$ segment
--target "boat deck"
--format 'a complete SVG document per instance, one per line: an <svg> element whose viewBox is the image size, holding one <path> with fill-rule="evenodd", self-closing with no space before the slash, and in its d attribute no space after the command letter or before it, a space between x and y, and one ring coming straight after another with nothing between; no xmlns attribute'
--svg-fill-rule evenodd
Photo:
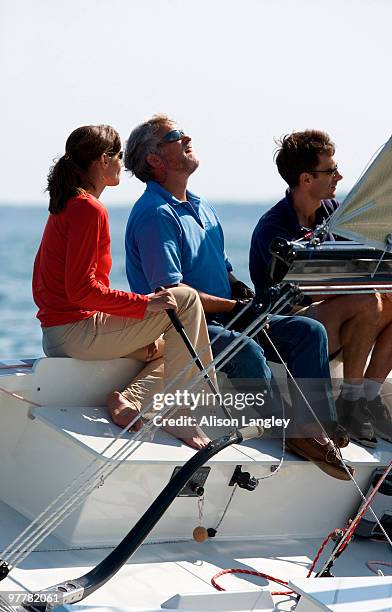
<svg viewBox="0 0 392 612"><path fill-rule="evenodd" d="M126 610L139 611L160 609L162 604L177 594L217 593L211 583L211 579L218 571L228 568L238 568L263 572L285 580L304 579L322 541L314 539L290 539L223 541L216 539L199 544L192 540L142 545L116 577L81 603L68 607L73 610ZM0 584L1 590L40 590L67 579L76 578L89 570L110 552L111 548L78 548L66 547L55 536L51 536ZM339 576L375 576L365 563L371 560L392 561L391 551L387 543L374 540L370 541L357 538L334 564L334 575ZM263 578L247 575L225 575L219 579L219 584L229 591L259 591L261 587L270 591L286 589ZM9 539L27 525L26 519L4 504L0 502L0 549L4 548ZM273 596L275 610L287 612L293 609L297 599L286 596ZM390 568L379 565L387 575ZM128 602L128 607L124 609L124 601ZM325 552L331 549L329 544Z"/></svg>
<svg viewBox="0 0 392 612"><path fill-rule="evenodd" d="M22 362L1 369L0 426L0 551L4 550L36 516L93 460L101 467L118 465L118 470L105 479L57 529L56 534L48 536L0 585L0 594L6 590L36 591L85 574L104 558L134 525L170 478L175 467L182 466L195 452L162 430L155 432L153 439L137 445L131 456L122 465L113 454L122 441L116 441L109 452L105 446L121 432L107 417L102 401L108 391L129 377L130 360L113 360L109 362L84 362L42 359L33 364ZM209 461L211 469L206 483L202 525L215 527L229 501L232 490L229 483L237 465L261 480L256 490L251 492L238 488L216 537L200 545L191 538L193 529L199 524L197 497L177 497L144 543L117 575L83 602L69 606L69 610L155 612L165 605L168 610L255 610L287 612L294 609L297 599L287 596L270 597L269 591L286 590L260 577L225 575L218 580L228 593L222 597L211 584L212 576L223 569L234 568L261 571L282 579L302 582L323 540L333 528L342 528L359 507L360 498L353 482L341 482L326 475L313 464L287 452L281 470L273 472L282 457L281 440L260 438L227 448ZM377 577L365 564L371 560L392 562L391 548L386 542L356 539L333 567L336 576ZM392 457L392 445L380 439L376 449L368 449L352 443L343 450L343 457L356 469L355 478L365 494L374 470L387 465ZM364 612L365 607L340 608L337 612ZM371 611L388 609L378 606L376 594ZM132 444L133 434L125 434L123 441ZM390 567L380 566L386 575ZM214 430L208 430L210 437L215 438ZM236 601L232 591L242 596Z"/></svg>

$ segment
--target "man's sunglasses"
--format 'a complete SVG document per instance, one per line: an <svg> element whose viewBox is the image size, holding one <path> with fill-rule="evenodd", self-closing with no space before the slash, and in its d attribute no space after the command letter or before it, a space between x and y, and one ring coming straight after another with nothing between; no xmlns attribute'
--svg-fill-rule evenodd
<svg viewBox="0 0 392 612"><path fill-rule="evenodd" d="M185 136L185 132L182 130L176 129L170 131L164 135L160 141L160 143L168 143L175 142L180 140Z"/></svg>
<svg viewBox="0 0 392 612"><path fill-rule="evenodd" d="M308 172L312 174L317 173L324 173L334 176L338 173L338 167L337 165L334 167L329 169L323 170L310 170L306 172Z"/></svg>

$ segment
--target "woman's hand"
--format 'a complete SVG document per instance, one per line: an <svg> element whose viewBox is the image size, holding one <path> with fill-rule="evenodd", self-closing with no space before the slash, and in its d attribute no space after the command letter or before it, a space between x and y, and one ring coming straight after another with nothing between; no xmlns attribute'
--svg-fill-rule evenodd
<svg viewBox="0 0 392 612"><path fill-rule="evenodd" d="M177 310L178 306L173 293L170 290L166 289L156 294L154 293L148 294L147 296L149 300L147 305L146 312L151 313L157 313L167 309L172 309Z"/></svg>
<svg viewBox="0 0 392 612"><path fill-rule="evenodd" d="M155 341L147 346L147 349L146 362L149 362L156 359L160 357L162 357L164 349L164 341L162 337L160 337Z"/></svg>

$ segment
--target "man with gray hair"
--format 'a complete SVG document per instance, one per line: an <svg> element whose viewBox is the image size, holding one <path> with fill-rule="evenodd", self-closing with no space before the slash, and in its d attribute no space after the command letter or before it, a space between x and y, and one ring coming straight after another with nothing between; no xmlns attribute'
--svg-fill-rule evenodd
<svg viewBox="0 0 392 612"><path fill-rule="evenodd" d="M215 210L203 199L187 190L188 179L200 164L192 148L192 140L166 115L156 115L132 131L125 150L125 168L146 184L146 190L131 210L126 231L126 269L129 282L133 291L146 294L160 286L170 287L186 284L197 290L205 310L210 338L214 357L227 347L254 318L249 308L229 330L225 328L234 315L243 309L244 301L251 299L254 295L252 290L234 277L231 264L225 253L223 231ZM330 385L326 330L319 322L305 317L272 316L269 325L269 336L296 379L318 379L323 388L311 398L313 409L336 443L343 446L349 443L343 429L336 432L335 410ZM315 427L309 412L300 402L293 402L290 415L293 426L292 437L296 438L296 452L313 462L330 476L349 481L351 469L343 463L339 450L329 438ZM254 340L248 338L239 352L231 355L223 369L236 389L243 389L244 380L261 381L270 398L274 396L274 387L267 358L276 361L276 355L268 343L262 346Z"/></svg>

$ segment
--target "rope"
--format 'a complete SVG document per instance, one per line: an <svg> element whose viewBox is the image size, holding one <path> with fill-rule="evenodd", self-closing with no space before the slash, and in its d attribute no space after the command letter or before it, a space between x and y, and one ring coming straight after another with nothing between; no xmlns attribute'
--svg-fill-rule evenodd
<svg viewBox="0 0 392 612"><path fill-rule="evenodd" d="M321 545L313 561L306 577L309 578L311 575L323 551L325 547L331 538L336 535L339 530L334 529L336 530L331 531Z"/></svg>
<svg viewBox="0 0 392 612"><path fill-rule="evenodd" d="M231 503L238 486L239 485L235 484L232 491L228 501L225 507L221 517L216 526L213 530L217 531L221 524L224 519L228 509Z"/></svg>
<svg viewBox="0 0 392 612"><path fill-rule="evenodd" d="M267 574L255 571L240 569L226 569L214 575L211 581L212 585L219 591L223 591L226 590L215 581L222 575L232 573L239 573L253 575L265 578L284 586L288 586L288 582L268 575ZM340 530L332 530L322 543L313 561L306 577L310 577L325 547L329 541ZM282 591L280 592L276 591L271 593L271 595L287 595L298 594L294 591Z"/></svg>
<svg viewBox="0 0 392 612"><path fill-rule="evenodd" d="M373 499L378 491L382 483L392 468L392 461L390 461L382 477L378 481L376 485L371 493L368 498L363 495L364 504L355 517L351 523L347 528L344 540L339 548L340 554L345 548L348 544L350 538L353 534L359 522L368 508L370 510L384 536L392 549L392 542L384 528L374 512L371 507L370 504Z"/></svg>
<svg viewBox="0 0 392 612"><path fill-rule="evenodd" d="M388 474L392 468L392 461L391 461L369 496L368 499L364 498L364 504L357 513L353 520L349 521L346 527L343 531L343 536L340 541L334 549L325 563L321 571L330 567L331 565L344 550L348 544L360 520L368 508L373 515L379 527L385 536L391 547L392 547L392 543L388 535L378 519L370 505L371 501L378 491ZM362 493L359 488L360 495L362 495Z"/></svg>
<svg viewBox="0 0 392 612"><path fill-rule="evenodd" d="M380 258L378 261L374 270L370 276L372 278L374 278L375 274L376 274L379 267L386 253L386 252L390 250L388 247L389 246L385 246Z"/></svg>
<svg viewBox="0 0 392 612"><path fill-rule="evenodd" d="M221 586L217 583L217 579L221 576L227 574L234 574L232 573L251 575L261 577L274 582L283 586L288 586L288 582L274 577L264 573L253 570L249 570L237 568L231 568L222 570L213 576L211 580L211 584L219 591L226 591L226 589ZM277 591L271 592L271 595L299 595L295 591L289 590L291 591Z"/></svg>
<svg viewBox="0 0 392 612"><path fill-rule="evenodd" d="M4 598L0 596L0 612L15 612L15 610Z"/></svg>
<svg viewBox="0 0 392 612"><path fill-rule="evenodd" d="M225 589L217 583L217 579L222 575L235 573L252 575L264 578L277 583L283 586L288 586L288 582L283 580L258 571L233 568L229 568L221 571L214 575L210 583L219 591L225 591ZM344 530L335 529L329 533L319 548L313 560L309 570L305 578L310 578L319 559L330 539L337 536L341 537L341 534L347 532L348 528L347 526ZM367 564L368 568L375 573L377 573L377 571L373 569L372 565L375 564L387 566L392 566L392 563L383 561L368 561ZM297 595L299 594L292 590L290 591L277 591L271 592L271 595L290 595L294 594Z"/></svg>
<svg viewBox="0 0 392 612"><path fill-rule="evenodd" d="M331 442L331 441L326 431L321 422L318 418L316 414L313 410L310 404L306 398L303 392L294 378L275 345L268 334L264 328L262 331L271 345L273 349L279 358L281 362L285 369L288 376L291 380L294 385L301 396L316 422L319 425L324 436ZM346 467L346 472L350 473L348 469Z"/></svg>

